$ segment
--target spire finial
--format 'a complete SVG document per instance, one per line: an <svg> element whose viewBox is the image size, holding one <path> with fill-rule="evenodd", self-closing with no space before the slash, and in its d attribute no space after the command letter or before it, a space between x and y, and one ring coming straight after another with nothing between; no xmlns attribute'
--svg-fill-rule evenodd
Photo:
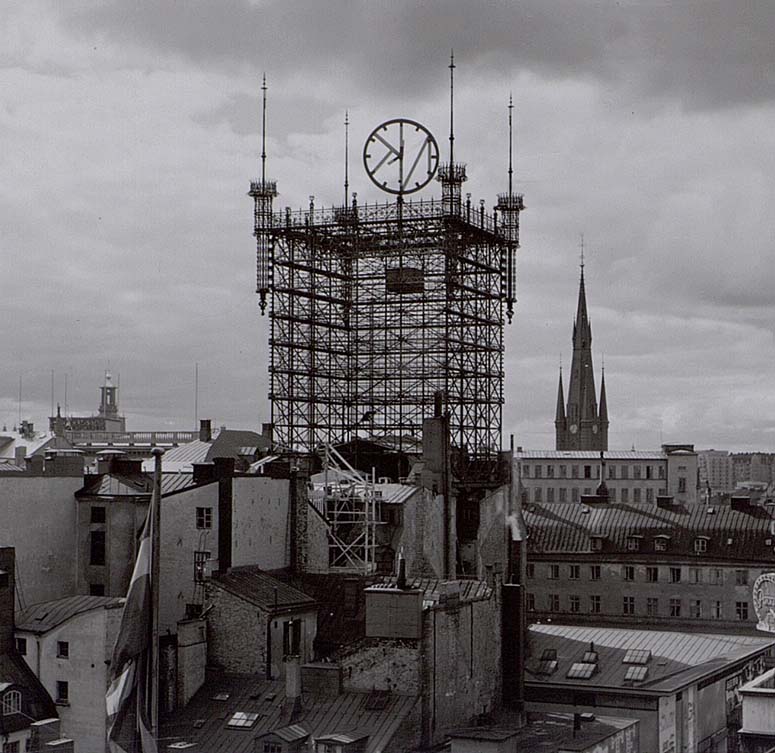
<svg viewBox="0 0 775 753"><path fill-rule="evenodd" d="M583 278L583 273L585 264L584 257L584 252L585 248L584 243L584 236L582 232L580 235L580 262L581 274Z"/></svg>
<svg viewBox="0 0 775 753"><path fill-rule="evenodd" d="M266 180L266 121L267 99L267 92L266 75L264 72L263 76L261 90L262 88L262 151L261 155L262 165L262 184L264 184Z"/></svg>
<svg viewBox="0 0 775 753"><path fill-rule="evenodd" d="M509 195L511 198L513 191L513 127L512 122L513 100L512 94L510 92L508 109L509 111L509 164L508 171L509 191Z"/></svg>
<svg viewBox="0 0 775 753"><path fill-rule="evenodd" d="M349 158L348 154L349 144L349 111L346 109L344 122L345 132L345 164L344 187L344 206L347 207L349 192Z"/></svg>
<svg viewBox="0 0 775 753"><path fill-rule="evenodd" d="M450 133L449 137L450 147L450 165L452 165L454 161L454 71L455 67L454 58L454 50L451 50L449 70L450 68Z"/></svg>

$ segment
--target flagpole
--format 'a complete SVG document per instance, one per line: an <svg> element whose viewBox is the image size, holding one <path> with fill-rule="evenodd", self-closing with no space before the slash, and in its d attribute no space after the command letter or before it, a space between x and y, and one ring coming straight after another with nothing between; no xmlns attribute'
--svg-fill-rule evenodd
<svg viewBox="0 0 775 753"><path fill-rule="evenodd" d="M159 698L159 618L160 596L160 540L162 460L164 452L163 448L155 447L152 451L155 460L152 499L153 516L152 520L151 561L152 622L151 635L151 707L150 712L151 732L155 740L158 740Z"/></svg>

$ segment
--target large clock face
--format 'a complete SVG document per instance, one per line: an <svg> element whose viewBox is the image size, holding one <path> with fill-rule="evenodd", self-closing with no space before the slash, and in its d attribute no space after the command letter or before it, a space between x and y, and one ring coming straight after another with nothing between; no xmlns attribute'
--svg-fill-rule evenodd
<svg viewBox="0 0 775 753"><path fill-rule="evenodd" d="M372 131L364 144L363 161L368 175L377 186L390 193L405 194L419 190L429 183L435 175L439 160L439 149L433 135L422 125L414 121L400 118L386 121Z"/></svg>

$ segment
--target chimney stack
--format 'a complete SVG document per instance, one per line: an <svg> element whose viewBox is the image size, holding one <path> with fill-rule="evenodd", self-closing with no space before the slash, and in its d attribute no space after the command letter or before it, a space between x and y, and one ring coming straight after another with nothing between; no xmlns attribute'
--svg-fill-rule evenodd
<svg viewBox="0 0 775 753"><path fill-rule="evenodd" d="M203 442L210 442L212 439L212 423L210 419L200 419L199 440Z"/></svg>

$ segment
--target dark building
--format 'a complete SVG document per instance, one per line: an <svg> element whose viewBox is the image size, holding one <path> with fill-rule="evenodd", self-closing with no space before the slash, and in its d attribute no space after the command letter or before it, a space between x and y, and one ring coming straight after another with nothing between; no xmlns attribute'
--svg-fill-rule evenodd
<svg viewBox="0 0 775 753"><path fill-rule="evenodd" d="M608 417L604 373L601 379L600 400L597 404L592 357L592 336L586 302L584 274L584 266L582 260L577 310L573 331L573 352L568 393L567 408L564 402L562 371L559 380L555 424L557 450L608 450Z"/></svg>

